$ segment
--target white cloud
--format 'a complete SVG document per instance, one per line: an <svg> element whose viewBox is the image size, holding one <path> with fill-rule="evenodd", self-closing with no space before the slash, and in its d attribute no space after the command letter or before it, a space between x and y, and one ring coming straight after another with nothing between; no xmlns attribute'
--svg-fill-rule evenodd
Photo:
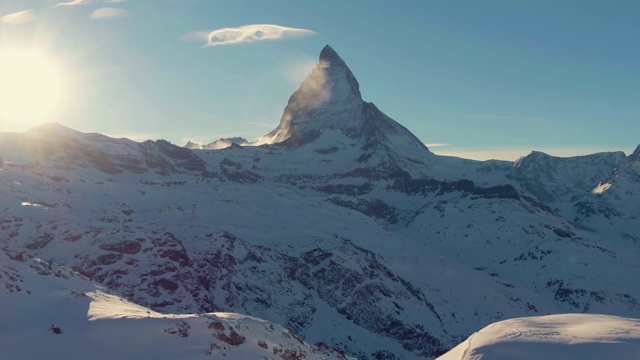
<svg viewBox="0 0 640 360"><path fill-rule="evenodd" d="M248 25L235 28L224 28L215 30L208 33L204 32L195 32L187 34L182 38L187 40L194 39L198 39L208 41L203 47L208 47L224 45L228 45L242 43L247 43L265 40L273 40L282 38L308 35L315 34L313 31L304 29L292 28L269 24L255 24L253 25Z"/></svg>
<svg viewBox="0 0 640 360"><path fill-rule="evenodd" d="M0 17L0 22L11 25L19 25L23 24L30 23L36 20L36 14L31 10L26 10L14 13L13 13Z"/></svg>
<svg viewBox="0 0 640 360"><path fill-rule="evenodd" d="M81 5L86 4L89 2L86 0L75 0L67 2L62 2L55 5L53 6L55 7L62 6L66 6Z"/></svg>
<svg viewBox="0 0 640 360"><path fill-rule="evenodd" d="M90 16L91 19L101 19L116 18L129 16L130 12L126 10L118 8L111 8L105 7L94 10Z"/></svg>

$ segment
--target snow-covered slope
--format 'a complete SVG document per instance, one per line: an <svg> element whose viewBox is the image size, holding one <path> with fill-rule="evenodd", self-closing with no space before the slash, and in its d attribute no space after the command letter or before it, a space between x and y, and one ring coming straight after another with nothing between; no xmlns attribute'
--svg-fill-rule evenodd
<svg viewBox="0 0 640 360"><path fill-rule="evenodd" d="M319 65L291 98L278 128L265 137L261 146L231 146L221 150L186 149L162 140L139 143L97 134L86 134L51 123L23 133L0 133L0 247L68 267L132 302L161 313L182 314L221 312L243 313L283 325L311 344L321 342L362 359L434 358L486 325L509 318L569 312L589 312L640 318L640 259L633 240L640 237L636 196L640 191L637 175L638 155L598 154L582 158L559 159L536 153L516 163L497 161L480 162L434 155L406 129L361 99L357 81L343 60L329 46L322 51ZM618 208L620 215L598 210L576 219L588 201L598 201L596 209Z"/></svg>
<svg viewBox="0 0 640 360"><path fill-rule="evenodd" d="M502 359L535 360L540 359L559 360L640 359L640 320L613 316L578 314L562 314L556 315L512 319L491 324L473 335L446 354L437 359L442 360L495 360Z"/></svg>
<svg viewBox="0 0 640 360"><path fill-rule="evenodd" d="M42 259L31 258L21 253L0 250L0 316L2 323L0 330L0 346L3 358L16 360L25 359L174 359L324 359L347 360L346 356L321 343L312 346L290 331L280 326L261 319L234 313L178 314L163 314L133 303L121 297L112 294L73 271ZM60 329L60 334L54 333L53 328Z"/></svg>

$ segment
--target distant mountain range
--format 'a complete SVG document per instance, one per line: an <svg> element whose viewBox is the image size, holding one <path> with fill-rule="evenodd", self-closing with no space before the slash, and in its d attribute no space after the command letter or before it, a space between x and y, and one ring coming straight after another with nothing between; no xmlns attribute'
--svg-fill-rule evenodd
<svg viewBox="0 0 640 360"><path fill-rule="evenodd" d="M274 344L290 351L307 351L306 356L344 356L336 350L360 359L399 359L432 358L442 354L488 324L510 318L574 312L640 317L640 147L628 157L622 151L559 159L536 151L516 161L477 161L435 155L407 129L361 98L358 82L348 66L329 45L321 51L319 64L290 98L278 127L251 145L244 139L222 139L208 145L188 144L184 148L162 140L140 142L75 131L58 124L46 124L22 133L0 133L0 253L2 301L16 307L34 300L36 285L20 286L22 274L46 265L92 281L71 293L95 292L94 286L154 313L176 314L223 312L241 313L283 325L304 342L289 342L269 337L269 357L290 359L272 349ZM71 301L67 287L48 271L51 305ZM221 358L237 345L217 345L197 354ZM144 322L181 331L179 316ZM86 329L86 323L56 318L68 334ZM184 319L189 326L201 328L210 317ZM256 344L267 336L262 330L248 334ZM48 328L50 321L42 314L42 326ZM24 261L42 264L27 267Z"/></svg>

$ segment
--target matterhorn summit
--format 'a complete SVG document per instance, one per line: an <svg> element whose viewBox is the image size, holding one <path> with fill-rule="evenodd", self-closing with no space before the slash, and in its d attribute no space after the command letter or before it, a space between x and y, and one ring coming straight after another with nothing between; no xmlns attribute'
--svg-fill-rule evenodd
<svg viewBox="0 0 640 360"><path fill-rule="evenodd" d="M362 110L364 104L359 89L359 84L346 64L328 44L321 52L318 64L303 82L300 87L290 98L277 129L264 137L261 142L278 143L288 140L294 147L313 140L318 137L321 128L329 129L339 127L345 127L346 123L357 119Z"/></svg>
<svg viewBox="0 0 640 360"><path fill-rule="evenodd" d="M277 128L259 140L256 144L280 144L290 148L298 148L309 145L322 153L329 152L342 152L344 157L349 157L350 150L356 150L358 163L371 167L399 167L402 171L406 171L400 163L409 158L423 162L432 155L421 141L407 129L380 111L374 104L363 101L357 80L344 61L333 48L328 45L320 52L318 64L303 82L300 87L290 98Z"/></svg>

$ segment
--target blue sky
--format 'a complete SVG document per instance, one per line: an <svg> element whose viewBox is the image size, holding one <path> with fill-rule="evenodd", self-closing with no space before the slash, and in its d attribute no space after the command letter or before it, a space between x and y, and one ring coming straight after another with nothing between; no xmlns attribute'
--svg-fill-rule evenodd
<svg viewBox="0 0 640 360"><path fill-rule="evenodd" d="M36 50L55 66L66 88L64 101L46 117L19 120L0 117L0 131L24 131L38 123L56 121L78 130L140 140L162 138L183 146L187 140L206 143L222 137L243 136L252 141L276 127L288 99L316 63L319 52L328 43L343 57L360 83L362 96L409 129L436 153L483 159L495 158L513 160L535 149L560 156L619 150L629 153L640 143L640 26L638 1L541 0L523 1L336 0L312 1L264 0L155 0L95 1L0 0L0 51L18 48ZM297 29L283 32L282 38L207 47L206 35L218 29L243 27L257 24L270 24Z"/></svg>

